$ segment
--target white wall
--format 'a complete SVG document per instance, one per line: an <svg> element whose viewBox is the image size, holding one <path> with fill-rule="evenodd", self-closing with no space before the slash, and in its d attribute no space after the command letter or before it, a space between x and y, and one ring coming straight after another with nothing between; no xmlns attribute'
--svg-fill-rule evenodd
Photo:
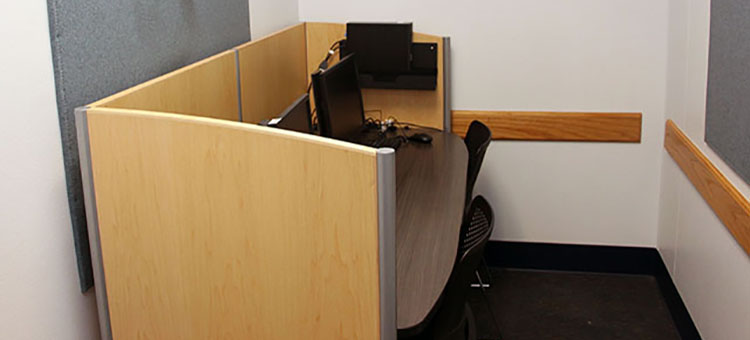
<svg viewBox="0 0 750 340"><path fill-rule="evenodd" d="M80 293L67 203L60 134L58 124L46 5L45 1L2 1L0 7L3 18L0 22L0 44L7 47L0 54L0 101L2 105L0 131L0 249L0 339L99 339L95 301L93 291L84 295Z"/></svg>
<svg viewBox="0 0 750 340"><path fill-rule="evenodd" d="M750 258L733 238L687 178L665 151L661 151L663 158L660 219L658 238L658 247L669 269L679 291L704 339L747 339L750 331ZM670 0L667 117L672 119L745 196L750 196L750 187L704 143L706 85L707 81L710 2L702 0Z"/></svg>
<svg viewBox="0 0 750 340"><path fill-rule="evenodd" d="M640 145L564 143L493 142L477 189L492 200L500 218L495 239L579 243L654 245L658 219L658 247L704 339L741 339L750 333L750 260L662 148L661 143L665 110L689 136L747 197L750 189L704 142L709 3L702 0L622 1L573 0L499 1L384 1L299 0L299 19L307 21L388 20L414 21L417 31L452 36L454 109L636 111L644 112L644 142ZM14 47L0 52L0 97L4 103L0 128L0 284L0 335L10 339L97 339L98 329L93 291L82 296L79 290L65 190L45 2L0 2L0 13L8 13L0 23L0 42ZM252 32L254 39L297 22L297 1L250 0Z"/></svg>
<svg viewBox="0 0 750 340"><path fill-rule="evenodd" d="M659 190L660 148L663 131L666 64L667 0L543 0L525 1L509 0L487 1L383 0L299 0L300 21L414 21L415 31L451 36L453 66L453 109L644 112L643 144L560 143L538 142L493 142L487 154L476 190L489 198L499 218L493 239L544 242L655 246Z"/></svg>
<svg viewBox="0 0 750 340"><path fill-rule="evenodd" d="M251 38L254 40L262 37L288 26L298 23L298 0L249 0L250 16L250 24Z"/></svg>

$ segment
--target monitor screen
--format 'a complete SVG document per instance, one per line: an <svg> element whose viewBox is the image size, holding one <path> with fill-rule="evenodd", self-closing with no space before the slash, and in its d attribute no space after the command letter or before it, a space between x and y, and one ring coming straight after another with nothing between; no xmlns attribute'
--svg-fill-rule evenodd
<svg viewBox="0 0 750 340"><path fill-rule="evenodd" d="M361 131L365 123L363 104L356 65L354 59L354 55L349 55L333 66L326 70L312 74L313 83L319 127L322 136L351 141L356 138Z"/></svg>
<svg viewBox="0 0 750 340"><path fill-rule="evenodd" d="M368 74L396 75L408 72L411 68L412 28L412 23L347 23L346 42L344 48L346 53L355 53L357 57L357 62L360 72Z"/></svg>
<svg viewBox="0 0 750 340"><path fill-rule="evenodd" d="M295 102L282 112L275 124L275 126L283 129L307 133L311 133L312 129L310 117L310 110L309 95L305 94L295 100Z"/></svg>

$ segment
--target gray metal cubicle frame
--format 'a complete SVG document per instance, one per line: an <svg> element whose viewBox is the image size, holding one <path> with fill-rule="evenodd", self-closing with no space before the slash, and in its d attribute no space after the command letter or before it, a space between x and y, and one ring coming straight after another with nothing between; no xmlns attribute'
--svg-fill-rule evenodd
<svg viewBox="0 0 750 340"><path fill-rule="evenodd" d="M378 209L379 249L380 309L381 340L397 340L397 310L396 279L396 169L395 149L390 148L380 148L377 152L377 175Z"/></svg>
<svg viewBox="0 0 750 340"><path fill-rule="evenodd" d="M396 289L396 250L395 239L396 217L396 188L395 151L390 148L377 149L378 225L379 230L380 328L382 340L397 340ZM92 171L87 114L88 106L75 109L75 122L77 133L85 207L90 245L101 336L102 340L109 340L113 339L108 303L100 240L97 209ZM450 132L452 127L451 123L450 48L450 37L443 37L443 55L444 105L443 130Z"/></svg>
<svg viewBox="0 0 750 340"><path fill-rule="evenodd" d="M94 280L94 287L96 295L100 332L102 340L112 340L112 334L104 272L99 231L98 217L93 178L90 150L90 144L87 115L88 106L75 109L75 122L77 134L79 155L84 199L84 205L86 214Z"/></svg>
<svg viewBox="0 0 750 340"><path fill-rule="evenodd" d="M443 131L452 132L452 113L451 90L451 68L450 45L450 37L443 37L443 81L444 108Z"/></svg>

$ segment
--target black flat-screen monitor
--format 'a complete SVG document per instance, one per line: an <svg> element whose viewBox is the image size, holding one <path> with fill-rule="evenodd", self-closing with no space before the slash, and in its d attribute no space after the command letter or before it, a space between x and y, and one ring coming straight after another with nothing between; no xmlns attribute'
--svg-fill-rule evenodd
<svg viewBox="0 0 750 340"><path fill-rule="evenodd" d="M289 107L285 109L279 117L270 121L268 125L284 129L307 133L312 133L312 127L310 115L310 109L309 94L304 94L297 99Z"/></svg>
<svg viewBox="0 0 750 340"><path fill-rule="evenodd" d="M356 54L359 71L366 74L383 75L396 75L408 72L411 68L412 54L412 23L347 23L346 41L344 48L347 54L352 53Z"/></svg>
<svg viewBox="0 0 750 340"><path fill-rule="evenodd" d="M336 64L325 70L314 73L312 78L320 135L342 140L353 141L358 137L364 126L365 118L362 98L358 75L357 65L354 59L355 55L348 55Z"/></svg>

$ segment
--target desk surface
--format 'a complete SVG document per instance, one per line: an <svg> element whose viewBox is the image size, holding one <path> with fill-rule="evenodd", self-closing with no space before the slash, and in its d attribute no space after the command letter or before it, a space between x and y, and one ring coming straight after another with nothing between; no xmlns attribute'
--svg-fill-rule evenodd
<svg viewBox="0 0 750 340"><path fill-rule="evenodd" d="M431 130L419 130L433 136L432 144L407 143L396 151L397 184L396 188L397 200L396 216L397 324L399 329L411 328L420 324L426 317L440 296L443 289L446 285L454 263L456 255L465 194L468 153L462 139L450 133Z"/></svg>

